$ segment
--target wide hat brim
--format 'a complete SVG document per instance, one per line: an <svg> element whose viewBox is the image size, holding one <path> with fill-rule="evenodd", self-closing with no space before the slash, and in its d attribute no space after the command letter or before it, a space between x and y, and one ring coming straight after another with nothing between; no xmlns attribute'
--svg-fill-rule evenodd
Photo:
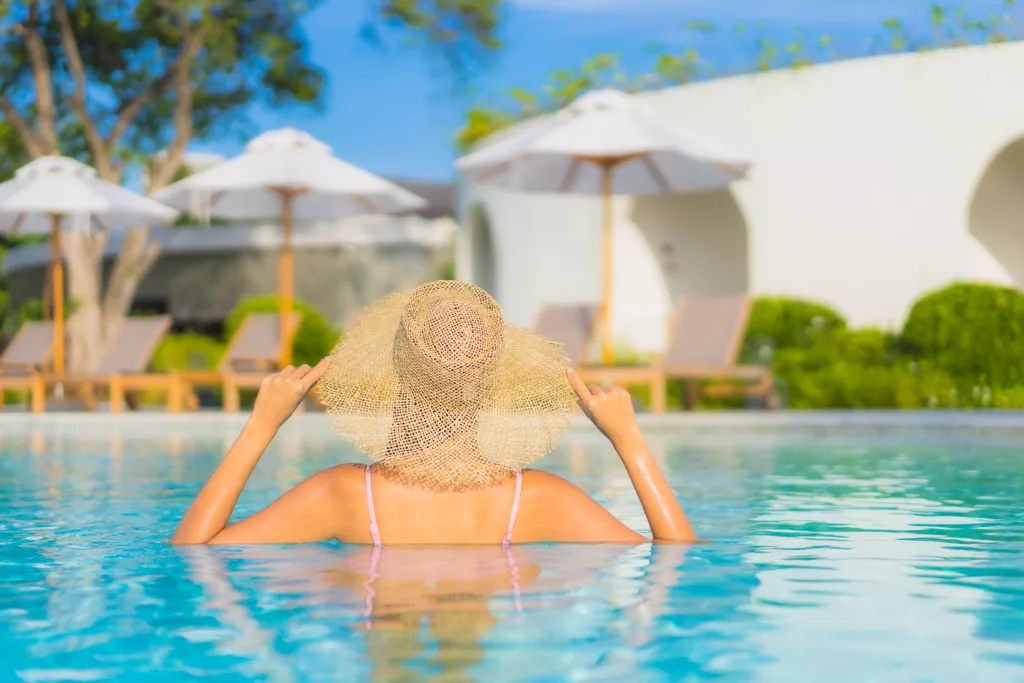
<svg viewBox="0 0 1024 683"><path fill-rule="evenodd" d="M318 383L318 392L336 430L362 453L408 481L447 489L488 485L543 457L570 426L573 414L578 411L577 397L568 381L569 362L560 346L529 330L505 324L495 302L480 289L466 283L442 281L389 296L371 305L358 316L331 354L331 364ZM487 333L495 342L486 362L429 367L431 374L416 365L433 363L430 357L396 351L408 336L411 300L424 294L434 297L427 307L454 303L471 311L479 306L481 316L494 318L494 329Z"/></svg>

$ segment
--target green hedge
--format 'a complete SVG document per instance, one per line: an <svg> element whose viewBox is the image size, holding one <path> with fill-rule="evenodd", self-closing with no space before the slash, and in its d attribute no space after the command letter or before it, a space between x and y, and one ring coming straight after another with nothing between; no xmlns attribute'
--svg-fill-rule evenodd
<svg viewBox="0 0 1024 683"><path fill-rule="evenodd" d="M745 362L770 361L772 350L807 347L816 341L846 328L847 324L844 318L832 308L820 303L779 297L768 297L755 300L751 309L744 345L744 358Z"/></svg>
<svg viewBox="0 0 1024 683"><path fill-rule="evenodd" d="M1011 387L1024 384L1024 293L1011 288L979 284L956 284L924 296L913 307L901 335L908 353L931 360L961 381L997 387Z"/></svg>
<svg viewBox="0 0 1024 683"><path fill-rule="evenodd" d="M226 346L223 342L213 338L197 334L186 333L166 336L161 342L154 354L153 361L154 371L165 372L172 370L212 370L217 368L223 356Z"/></svg>
<svg viewBox="0 0 1024 683"><path fill-rule="evenodd" d="M797 409L918 408L946 406L954 401L954 382L947 373L932 366L904 356L899 351L896 337L875 329L841 331L808 347L782 349L776 355L773 367L778 389L785 398L787 406Z"/></svg>
<svg viewBox="0 0 1024 683"><path fill-rule="evenodd" d="M294 301L294 310L302 312L302 321L293 339L292 354L294 363L314 365L331 352L339 339L340 333L324 316L311 306L301 301ZM248 299L240 303L231 314L225 324L225 341L230 340L248 313L260 313L277 312L279 308L279 300L276 294Z"/></svg>
<svg viewBox="0 0 1024 683"><path fill-rule="evenodd" d="M778 389L788 407L800 409L918 408L1024 408L1024 294L1016 290L992 285L956 284L925 296L915 304L901 333L889 333L874 329L850 330L839 314L819 304L794 299L774 298L756 301L746 336L745 362L770 362Z"/></svg>

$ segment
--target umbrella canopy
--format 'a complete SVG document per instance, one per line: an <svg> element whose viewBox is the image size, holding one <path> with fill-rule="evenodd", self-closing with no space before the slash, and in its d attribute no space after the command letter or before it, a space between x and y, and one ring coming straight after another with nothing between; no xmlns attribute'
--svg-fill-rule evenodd
<svg viewBox="0 0 1024 683"><path fill-rule="evenodd" d="M94 169L73 159L56 156L39 157L17 171L14 178L0 185L0 232L15 234L47 234L52 232L54 215L73 217L71 221L62 221L63 229L87 228L94 224L110 229L125 229L144 223L164 223L174 221L179 212L150 198L137 194L126 188L99 179Z"/></svg>
<svg viewBox="0 0 1024 683"><path fill-rule="evenodd" d="M265 133L253 139L241 155L169 186L153 195L170 205L203 217L213 216L231 219L261 219L280 218L282 225L282 247L279 273L281 342L280 363L286 366L290 362L291 336L290 324L294 279L292 233L294 220L331 220L367 213L401 213L426 207L426 201L401 187L334 157L329 146L298 130L287 128Z"/></svg>
<svg viewBox="0 0 1024 683"><path fill-rule="evenodd" d="M295 192L293 215L294 220L330 220L368 213L397 213L420 209L426 206L425 200L392 183L333 156L330 147L302 131L287 128L261 134L248 143L243 154L171 185L154 194L158 200L195 215L208 215L230 219L264 219L281 217L281 191Z"/></svg>
<svg viewBox="0 0 1024 683"><path fill-rule="evenodd" d="M710 191L744 177L750 164L742 157L700 136L663 125L648 107L618 90L606 89L588 93L555 114L531 121L457 161L457 168L472 182L525 191L573 193L602 195L604 202L604 277L601 314L602 326L602 360L609 364L613 359L610 321L611 315L613 226L610 201L614 194L655 195Z"/></svg>
<svg viewBox="0 0 1024 683"><path fill-rule="evenodd" d="M61 231L71 229L88 230L92 228L121 229L154 222L171 222L177 217L178 212L158 202L111 183L101 180L93 169L73 159L55 156L37 158L17 171L14 178L0 185L0 231L12 234L51 234L51 271L54 306L54 371L59 376L64 372L64 284L61 239Z"/></svg>

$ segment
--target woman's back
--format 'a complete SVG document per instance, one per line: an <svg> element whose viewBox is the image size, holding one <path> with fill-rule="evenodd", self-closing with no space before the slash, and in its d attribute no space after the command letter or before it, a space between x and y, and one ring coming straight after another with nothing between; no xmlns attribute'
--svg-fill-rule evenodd
<svg viewBox="0 0 1024 683"><path fill-rule="evenodd" d="M501 544L509 533L513 532L520 502L522 475L521 471L491 487L441 492L415 486L410 486L366 467L363 474L368 517L366 532L375 544L399 545L422 544ZM359 529L353 529L355 537L362 537Z"/></svg>
<svg viewBox="0 0 1024 683"><path fill-rule="evenodd" d="M329 492L323 496L338 521L335 534L340 542L374 544L371 524L376 517L380 544L385 545L459 545L464 544L501 545L511 528L511 543L527 543L551 541L578 542L626 542L643 540L641 536L624 525L578 487L556 475L538 470L525 470L491 486L458 491L441 492L406 484L370 468L370 487L366 486L366 467L359 465L342 465L316 476L330 479ZM368 490L373 501L372 514L367 494ZM518 504L516 498L517 478L519 482Z"/></svg>

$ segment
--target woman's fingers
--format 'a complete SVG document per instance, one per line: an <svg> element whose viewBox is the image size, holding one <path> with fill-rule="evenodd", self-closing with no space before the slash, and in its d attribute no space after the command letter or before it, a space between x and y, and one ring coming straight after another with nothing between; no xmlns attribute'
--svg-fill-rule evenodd
<svg viewBox="0 0 1024 683"><path fill-rule="evenodd" d="M328 357L321 360L318 364L307 371L304 377L304 385L307 391L311 389L321 377L329 366L331 359Z"/></svg>
<svg viewBox="0 0 1024 683"><path fill-rule="evenodd" d="M592 399L592 394L584 382L574 370L569 369L567 374L571 386L584 404Z"/></svg>
<svg viewBox="0 0 1024 683"><path fill-rule="evenodd" d="M294 366L288 365L279 372L278 376L284 379L290 378L295 371Z"/></svg>

